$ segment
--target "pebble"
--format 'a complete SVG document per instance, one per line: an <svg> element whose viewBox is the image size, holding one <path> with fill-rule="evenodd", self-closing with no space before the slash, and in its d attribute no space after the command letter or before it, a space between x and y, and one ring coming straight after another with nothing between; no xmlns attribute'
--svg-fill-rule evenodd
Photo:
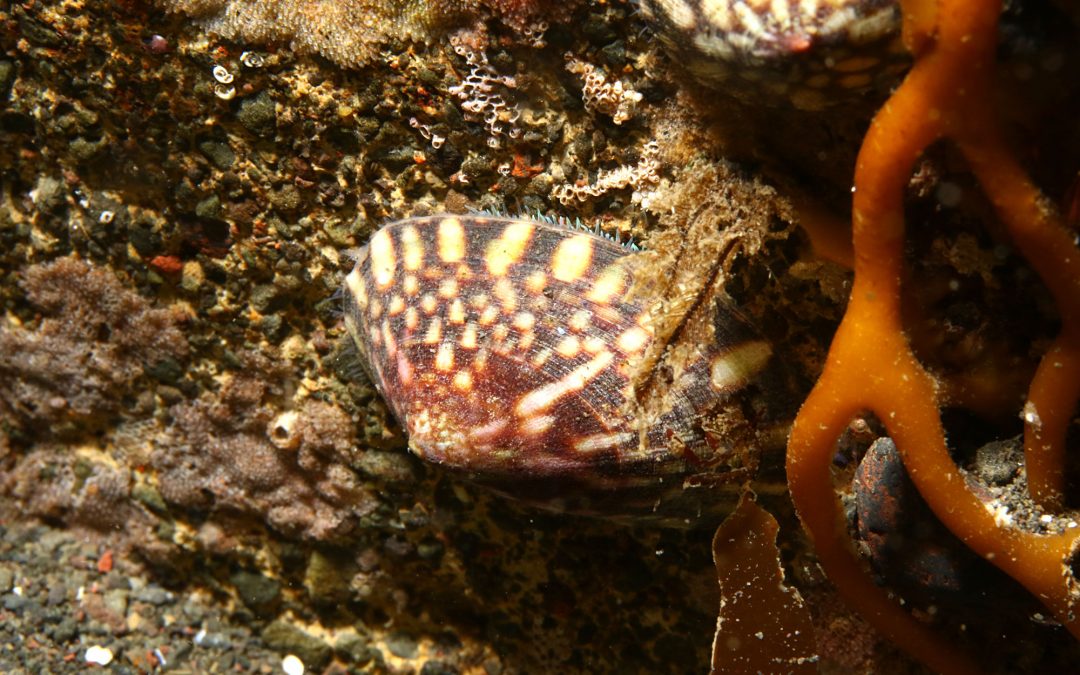
<svg viewBox="0 0 1080 675"><path fill-rule="evenodd" d="M330 646L317 637L310 634L282 619L278 619L267 626L262 633L263 642L272 648L276 648L280 652L286 652L296 655L301 661L314 669L319 669L323 667L329 662L331 655Z"/></svg>
<svg viewBox="0 0 1080 675"><path fill-rule="evenodd" d="M85 655L85 662L102 666L106 666L110 664L114 657L113 652L106 647L94 645L87 648Z"/></svg>
<svg viewBox="0 0 1080 675"><path fill-rule="evenodd" d="M156 585L150 585L134 593L134 599L138 601L160 606L174 601L176 595Z"/></svg>
<svg viewBox="0 0 1080 675"><path fill-rule="evenodd" d="M276 117L275 104L271 96L265 90L253 98L245 99L240 105L240 110L237 115L238 119L242 125L254 134L264 137L272 137L276 128Z"/></svg>
<svg viewBox="0 0 1080 675"><path fill-rule="evenodd" d="M282 670L288 675L303 675L305 671L305 667L303 663L296 655L288 654L282 660Z"/></svg>
<svg viewBox="0 0 1080 675"><path fill-rule="evenodd" d="M387 638L387 646L393 655L403 658L413 658L417 655L418 649L418 644L415 638L403 632L393 632Z"/></svg>
<svg viewBox="0 0 1080 675"><path fill-rule="evenodd" d="M275 580L254 572L244 571L239 571L230 576L230 581L235 586L240 597L246 605L255 609L261 608L271 604L277 599L280 593L280 583Z"/></svg>

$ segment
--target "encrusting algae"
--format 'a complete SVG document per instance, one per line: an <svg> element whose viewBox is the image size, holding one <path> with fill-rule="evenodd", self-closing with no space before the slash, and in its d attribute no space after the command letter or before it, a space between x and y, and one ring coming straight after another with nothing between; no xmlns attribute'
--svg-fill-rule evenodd
<svg viewBox="0 0 1080 675"><path fill-rule="evenodd" d="M358 67L368 64L384 53L391 54L403 44L429 44L448 34L452 28L475 24L484 17L495 16L513 29L527 35L542 35L550 20L566 19L578 1L554 3L520 0L296 0L285 2L269 0L162 0L161 4L171 11L182 13L195 19L206 29L226 39L257 44L277 43L287 44L299 54L317 54L345 67Z"/></svg>

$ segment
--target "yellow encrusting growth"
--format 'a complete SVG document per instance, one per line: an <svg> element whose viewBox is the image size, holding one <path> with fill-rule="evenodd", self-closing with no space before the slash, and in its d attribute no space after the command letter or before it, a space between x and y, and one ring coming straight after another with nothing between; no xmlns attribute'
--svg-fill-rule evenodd
<svg viewBox="0 0 1080 675"><path fill-rule="evenodd" d="M439 345L435 359L435 368L440 371L447 372L452 371L454 367L454 347L452 342L444 341Z"/></svg>
<svg viewBox="0 0 1080 675"><path fill-rule="evenodd" d="M393 242L388 232L380 231L375 234L370 241L368 253L372 269L372 274L378 288L383 291L393 285L396 277L395 273L396 259Z"/></svg>
<svg viewBox="0 0 1080 675"><path fill-rule="evenodd" d="M710 384L715 391L726 391L743 386L765 367L772 355L772 351L768 343L761 341L748 341L742 343L731 350L715 357L711 363Z"/></svg>
<svg viewBox="0 0 1080 675"><path fill-rule="evenodd" d="M621 265L610 265L602 271L586 296L591 301L602 304L608 303L619 297L625 289L627 281L627 274Z"/></svg>
<svg viewBox="0 0 1080 675"><path fill-rule="evenodd" d="M401 236L403 251L403 268L409 271L414 272L420 269L424 262L425 250L415 227L407 227L402 230Z"/></svg>
<svg viewBox="0 0 1080 675"><path fill-rule="evenodd" d="M577 280L585 273L591 263L593 240L588 234L578 234L559 243L552 257L552 276L559 281L566 282Z"/></svg>
<svg viewBox="0 0 1080 675"><path fill-rule="evenodd" d="M510 267L520 259L525 252L534 228L529 222L520 221L506 227L502 235L491 242L488 246L485 257L485 261L488 272L493 276L497 277L505 275Z"/></svg>
<svg viewBox="0 0 1080 675"><path fill-rule="evenodd" d="M465 232L459 219L450 217L443 219L438 225L438 255L443 263L458 263L464 258L466 249L465 238Z"/></svg>

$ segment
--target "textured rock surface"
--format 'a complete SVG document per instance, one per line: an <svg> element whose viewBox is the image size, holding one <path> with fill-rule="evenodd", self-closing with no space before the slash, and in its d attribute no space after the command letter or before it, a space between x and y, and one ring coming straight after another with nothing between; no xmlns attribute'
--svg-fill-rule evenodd
<svg viewBox="0 0 1080 675"><path fill-rule="evenodd" d="M2 633L3 670L81 671L86 648L105 644L125 668L160 667L154 648L177 667L277 668L288 651L319 667L377 672L705 672L718 601L708 533L633 529L602 521L562 519L521 509L423 466L406 453L403 436L344 344L337 291L353 250L390 218L472 208L583 217L659 251L694 285L717 279L771 339L785 347L799 376L814 377L847 289L844 270L809 257L785 186L799 184L842 213L860 118L787 123L806 139L786 149L802 159L791 166L766 159L777 144L755 142L780 114L772 110L752 134L669 68L627 4L580 5L569 23L554 15L541 46L531 27L536 3L492 1L436 23L351 70L288 48L297 29L241 44L151 4L56 2L9 5L0 11L0 515L5 522L41 521L49 527L5 529L0 546L0 625L26 628ZM924 349L933 365L982 358L999 372L1028 368L1027 347L1053 319L1038 284L988 237L963 232L962 222L979 204L944 210L936 196L950 176L929 160L915 183L928 226L913 244L919 275L942 283L925 289ZM827 663L881 672L896 656L831 594L782 502L775 499L785 559L813 609ZM581 65L568 72L566 53L642 97L617 120L584 94ZM936 343L943 314L960 328ZM224 3L188 3L204 19ZM46 585L73 570L71 581L53 596ZM961 294L939 293L958 269ZM989 299L989 312L971 311L970 298Z"/></svg>

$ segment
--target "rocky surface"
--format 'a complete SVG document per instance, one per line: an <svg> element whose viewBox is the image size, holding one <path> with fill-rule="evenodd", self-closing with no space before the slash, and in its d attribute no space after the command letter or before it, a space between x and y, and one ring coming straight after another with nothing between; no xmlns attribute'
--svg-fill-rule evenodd
<svg viewBox="0 0 1080 675"><path fill-rule="evenodd" d="M233 43L190 18L142 2L58 0L0 6L0 644L0 668L7 672L82 672L89 656L116 672L279 672L289 654L315 672L474 673L705 672L718 602L708 531L647 529L531 512L441 475L407 455L405 440L344 341L336 292L354 250L383 222L406 215L472 209L578 217L663 251L732 231L727 291L792 358L793 369L808 384L818 371L849 282L842 267L812 257L793 204L809 191L842 221L851 163L869 106L777 124L782 113L738 110L683 78L654 44L627 3L584 3L569 17L511 14L517 3L484 2L448 23L418 21L427 30L346 68L278 42ZM983 362L1004 379L1031 367L1029 348L1056 321L1045 293L1008 249L971 224L983 202L957 207L948 157L928 159L913 183L915 210L925 225L912 244L927 309L913 332L934 367ZM839 603L821 576L782 496L775 499L786 563L813 609L825 671L917 672ZM1048 628L1033 644L1070 645ZM1049 165L1041 177L1059 186L1062 172ZM775 480L781 456L763 461ZM1039 662L1025 651L1007 664ZM778 162L778 145L794 159Z"/></svg>

